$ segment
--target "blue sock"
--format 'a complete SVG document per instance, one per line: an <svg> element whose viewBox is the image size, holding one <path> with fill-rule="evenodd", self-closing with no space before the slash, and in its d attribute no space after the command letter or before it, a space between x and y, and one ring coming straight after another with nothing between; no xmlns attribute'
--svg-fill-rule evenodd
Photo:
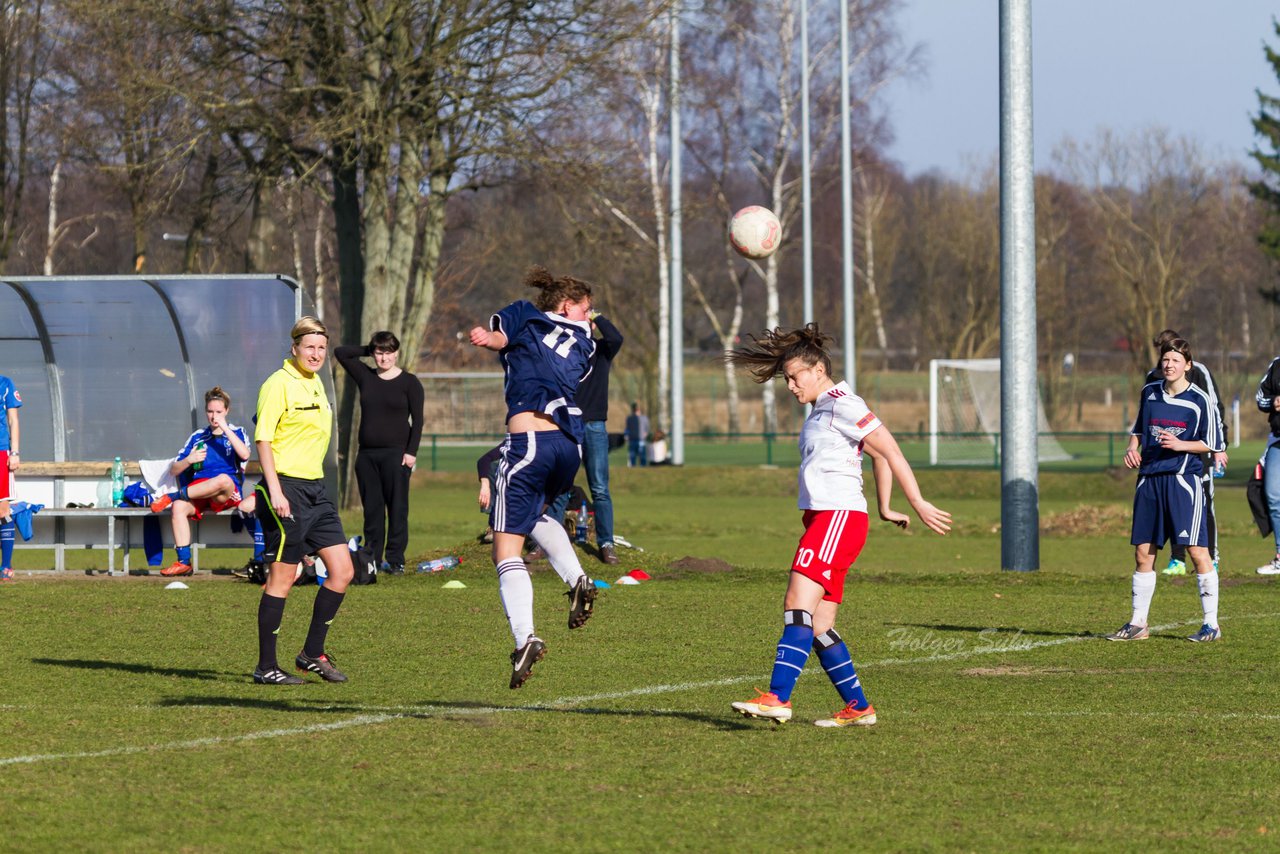
<svg viewBox="0 0 1280 854"><path fill-rule="evenodd" d="M16 525L12 519L0 523L0 566L6 569L11 568L15 541Z"/></svg>
<svg viewBox="0 0 1280 854"><path fill-rule="evenodd" d="M190 501L187 487L183 486L178 489L177 492L172 494L176 500Z"/></svg>
<svg viewBox="0 0 1280 854"><path fill-rule="evenodd" d="M191 564L191 557L192 549L190 545L184 546L175 546L177 558L180 562L187 564Z"/></svg>
<svg viewBox="0 0 1280 854"><path fill-rule="evenodd" d="M261 525L256 516L249 517L249 523L252 527L254 548L253 553L253 559L261 561L265 553L265 547L263 534Z"/></svg>
<svg viewBox="0 0 1280 854"><path fill-rule="evenodd" d="M812 616L809 612L797 609L784 611L784 628L778 644L776 657L769 689L783 702L789 701L793 688L806 663L813 640Z"/></svg>
<svg viewBox="0 0 1280 854"><path fill-rule="evenodd" d="M821 664L845 703L860 709L869 705L862 688L852 661L848 647L833 628L814 639L813 644Z"/></svg>

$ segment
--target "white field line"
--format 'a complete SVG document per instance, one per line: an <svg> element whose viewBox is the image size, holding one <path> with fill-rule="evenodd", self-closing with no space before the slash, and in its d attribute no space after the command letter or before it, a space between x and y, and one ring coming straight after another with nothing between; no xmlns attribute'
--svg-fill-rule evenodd
<svg viewBox="0 0 1280 854"><path fill-rule="evenodd" d="M620 699L744 684L761 680L761 675L752 675L639 687L623 691L564 697L537 705L456 708L447 706L376 707L389 710L381 714L366 714L338 721L225 736L70 753L44 754L0 758L0 767L63 760L110 757L173 750L189 750L268 739L334 731L413 717L440 715L457 717L514 712L550 711L605 700ZM996 646L909 658L892 658L858 664L858 669L956 660L984 655L1019 652L1091 640L1102 640L1098 635L1078 635L1048 640L1023 642L1007 647ZM1098 711L1018 713L1027 717L1047 716L1143 716L1155 713ZM1280 719L1280 715L1241 713L1197 714L1202 718L1262 720ZM1149 627L1154 633L1197 625L1198 619ZM1276 618L1279 614L1233 616L1232 621Z"/></svg>

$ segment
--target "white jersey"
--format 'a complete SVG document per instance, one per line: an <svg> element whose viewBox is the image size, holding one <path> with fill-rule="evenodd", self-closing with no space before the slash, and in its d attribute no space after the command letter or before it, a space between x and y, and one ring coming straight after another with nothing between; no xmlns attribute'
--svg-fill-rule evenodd
<svg viewBox="0 0 1280 854"><path fill-rule="evenodd" d="M801 456L798 505L801 510L846 510L867 511L867 503L863 493L862 444L866 436L881 426L881 421L869 409L863 399L853 393L847 383L841 382L822 394L815 403L801 430L799 446Z"/></svg>

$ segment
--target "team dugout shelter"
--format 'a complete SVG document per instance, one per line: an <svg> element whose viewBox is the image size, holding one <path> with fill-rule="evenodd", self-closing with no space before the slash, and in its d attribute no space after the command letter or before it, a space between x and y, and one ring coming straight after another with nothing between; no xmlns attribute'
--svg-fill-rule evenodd
<svg viewBox="0 0 1280 854"><path fill-rule="evenodd" d="M290 355L289 331L298 317L315 312L309 296L296 281L281 275L196 276L16 277L0 279L0 373L13 379L24 401L20 411L22 463L162 459L174 457L193 430L205 427L204 392L219 385L232 397L230 423L243 427L252 447L258 388ZM326 477L332 489L336 482L336 428L326 461ZM321 374L330 401L335 403L331 370Z"/></svg>

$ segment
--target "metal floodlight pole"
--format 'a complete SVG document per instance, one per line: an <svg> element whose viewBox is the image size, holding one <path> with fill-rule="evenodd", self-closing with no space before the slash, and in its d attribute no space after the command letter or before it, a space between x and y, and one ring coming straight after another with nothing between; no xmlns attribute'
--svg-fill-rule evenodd
<svg viewBox="0 0 1280 854"><path fill-rule="evenodd" d="M801 0L801 80L802 84L801 101L802 166L803 286L803 322L807 324L814 320L812 247L810 123L809 88L810 84L808 19L808 0Z"/></svg>
<svg viewBox="0 0 1280 854"><path fill-rule="evenodd" d="M853 236L851 139L849 97L849 78L850 74L848 36L849 21L848 12L848 0L840 0L841 108L841 178L842 224L844 357L844 378L856 393L857 389L855 366L855 332L853 257Z"/></svg>
<svg viewBox="0 0 1280 854"><path fill-rule="evenodd" d="M1002 569L1028 572L1039 568L1038 510L1038 392L1036 344L1034 179L1032 127L1031 0L1000 0L1000 179L1001 251L1001 397Z"/></svg>
<svg viewBox="0 0 1280 854"><path fill-rule="evenodd" d="M683 291L681 164L679 24L682 4L676 1L671 8L670 87L670 182L671 261L670 280L671 400L671 456L673 465L684 464L683 359Z"/></svg>

